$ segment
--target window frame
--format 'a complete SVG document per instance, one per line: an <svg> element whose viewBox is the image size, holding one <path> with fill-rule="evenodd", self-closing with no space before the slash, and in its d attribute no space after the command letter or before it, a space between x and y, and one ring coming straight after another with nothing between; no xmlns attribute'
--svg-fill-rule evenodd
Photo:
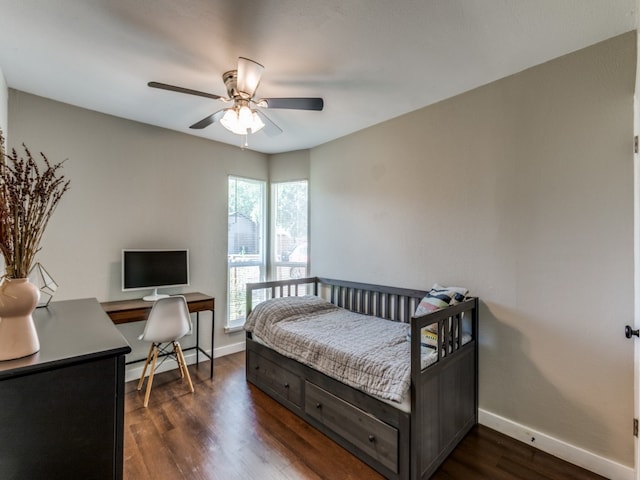
<svg viewBox="0 0 640 480"><path fill-rule="evenodd" d="M299 178L297 179L289 179L270 182L270 203L269 234L270 246L268 272L268 276L270 280L278 280L286 278L278 278L278 268L304 268L305 276L308 276L310 269L310 258L309 254L310 248L309 238L310 228L309 178ZM278 260L278 254L277 250L278 244L276 237L278 235L277 226L277 215L278 201L276 191L279 185L297 183L302 183L303 181L306 185L306 230L305 234L307 247L307 263Z"/></svg>
<svg viewBox="0 0 640 480"><path fill-rule="evenodd" d="M227 253L226 282L227 286L226 305L225 333L229 333L242 330L246 321L246 311L244 317L232 318L232 296L234 293L232 286L232 268L255 267L259 267L259 277L257 281L263 281L268 277L269 261L269 227L270 220L267 213L269 210L269 184L268 180L259 179L230 174L229 173L227 183L227 220L232 214L230 206L231 182L232 180L258 184L261 186L261 205L259 214L261 218L258 222L258 227L257 234L259 238L258 245L259 255L261 257L253 261L250 259L239 262L234 266L231 261L232 255L237 255L244 256L244 253L230 254L230 250L229 239L230 235L229 222L227 225ZM247 303L242 301L241 308Z"/></svg>

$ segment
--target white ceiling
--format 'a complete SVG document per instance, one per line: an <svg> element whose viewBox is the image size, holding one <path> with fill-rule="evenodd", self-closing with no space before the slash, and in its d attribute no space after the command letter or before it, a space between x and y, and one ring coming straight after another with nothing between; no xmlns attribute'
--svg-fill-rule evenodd
<svg viewBox="0 0 640 480"><path fill-rule="evenodd" d="M249 138L250 149L270 154L312 147L433 103L548 60L637 28L637 0L167 0L0 0L0 66L9 87L78 106L239 146L240 139L216 123L201 131L190 130L188 126L227 105L220 101L149 88L146 83L152 80L226 96L221 74L236 67L239 55L252 59L266 66L256 97L323 96L326 108L321 112L270 110L266 114L285 131L275 138L259 132Z"/></svg>

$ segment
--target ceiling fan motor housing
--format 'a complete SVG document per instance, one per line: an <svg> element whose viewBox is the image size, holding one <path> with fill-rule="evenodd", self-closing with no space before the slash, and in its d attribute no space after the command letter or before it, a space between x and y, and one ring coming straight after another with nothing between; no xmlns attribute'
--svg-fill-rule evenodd
<svg viewBox="0 0 640 480"><path fill-rule="evenodd" d="M241 100L246 100L247 102L251 99L251 95L245 92L242 92L237 89L237 70L232 70L225 72L222 76L229 98L230 98L236 101Z"/></svg>

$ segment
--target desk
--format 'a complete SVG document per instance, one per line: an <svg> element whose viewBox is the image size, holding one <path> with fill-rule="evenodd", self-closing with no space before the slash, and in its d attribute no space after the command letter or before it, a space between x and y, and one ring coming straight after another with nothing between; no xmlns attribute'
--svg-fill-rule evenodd
<svg viewBox="0 0 640 480"><path fill-rule="evenodd" d="M213 378L213 357L215 320L215 298L201 293L195 293L190 293L182 294L186 299L190 313L196 313L196 346L184 349L184 351L192 350L196 349L196 366L199 361L199 351L211 360L210 371L210 378ZM106 302L101 303L102 307L114 324L121 324L146 320L153 304L154 303L139 299L127 300ZM199 342L199 311L212 311L211 344L211 355L201 348ZM146 360L144 358L127 362L129 364Z"/></svg>

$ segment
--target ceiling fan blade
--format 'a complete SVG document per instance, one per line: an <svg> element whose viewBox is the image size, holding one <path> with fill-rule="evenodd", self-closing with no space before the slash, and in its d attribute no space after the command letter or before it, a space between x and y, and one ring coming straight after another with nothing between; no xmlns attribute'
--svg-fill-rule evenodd
<svg viewBox="0 0 640 480"><path fill-rule="evenodd" d="M216 112L210 115L190 126L189 128L194 129L202 129L221 119L227 109L223 109Z"/></svg>
<svg viewBox="0 0 640 480"><path fill-rule="evenodd" d="M237 90L246 93L252 98L259 84L264 67L260 64L244 57L239 57L237 72Z"/></svg>
<svg viewBox="0 0 640 480"><path fill-rule="evenodd" d="M266 108L287 109L294 109L305 110L322 111L324 106L324 102L322 98L265 98L259 100L258 105L266 104Z"/></svg>
<svg viewBox="0 0 640 480"><path fill-rule="evenodd" d="M263 122L265 126L264 125L263 131L269 136L274 136L278 135L282 133L282 129L277 125L262 112L256 109L257 114Z"/></svg>
<svg viewBox="0 0 640 480"><path fill-rule="evenodd" d="M148 82L148 86L154 88L162 89L175 92L189 94L217 100L218 99L224 99L221 96L204 92L199 91L177 86L152 81Z"/></svg>

